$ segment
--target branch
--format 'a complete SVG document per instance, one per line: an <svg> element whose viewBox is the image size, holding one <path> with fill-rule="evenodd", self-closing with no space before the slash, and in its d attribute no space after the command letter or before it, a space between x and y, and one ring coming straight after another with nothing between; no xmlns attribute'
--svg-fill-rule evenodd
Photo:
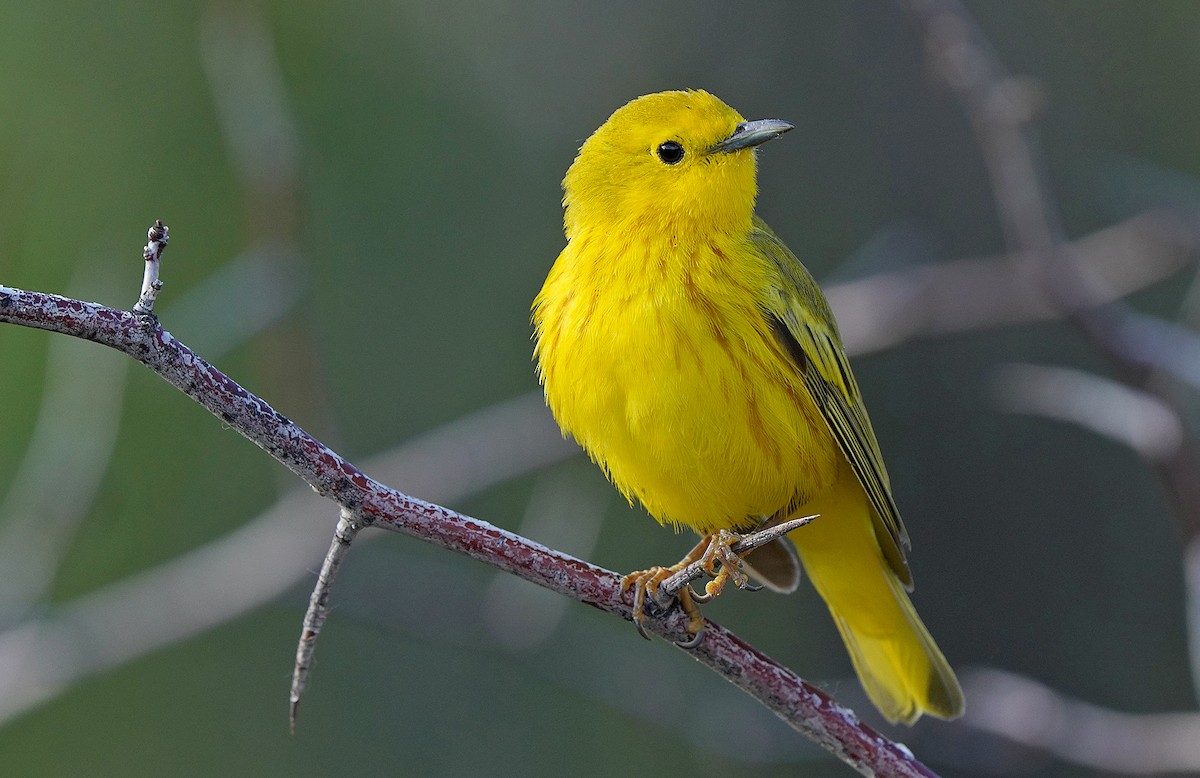
<svg viewBox="0 0 1200 778"><path fill-rule="evenodd" d="M618 575L530 541L489 524L403 494L375 481L180 343L152 318L83 301L0 286L0 321L61 333L90 340L116 349L141 362L288 468L318 493L350 511L364 523L415 537L472 557L627 620L632 620L631 607L623 599ZM904 776L934 775L905 749L875 732L821 691L720 626L710 622L704 641L688 653L766 705L788 724L864 774ZM689 638L684 616L675 608L665 618L649 620L648 628L673 642Z"/></svg>
<svg viewBox="0 0 1200 778"><path fill-rule="evenodd" d="M273 600L309 578L310 562L330 544L326 527L328 504L299 483L267 510L226 535L162 563L65 602L54 602L39 608L23 622L0 631L0 725L62 693L81 680L217 626ZM369 460L369 469L406 482L412 490L431 495L442 502L455 502L577 454L578 448L564 440L546 411L541 393L531 393L475 412L422 435ZM40 512L37 517L52 524L63 520L57 513ZM383 533L369 533L361 542L383 537ZM90 348L73 338L59 341ZM9 567L3 567L7 588Z"/></svg>

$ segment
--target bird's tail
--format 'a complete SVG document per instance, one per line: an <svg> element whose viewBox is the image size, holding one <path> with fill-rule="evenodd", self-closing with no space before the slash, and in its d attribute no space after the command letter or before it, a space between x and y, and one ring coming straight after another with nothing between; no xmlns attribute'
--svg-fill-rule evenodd
<svg viewBox="0 0 1200 778"><path fill-rule="evenodd" d="M961 715L964 708L963 693L952 670L918 616L900 580L886 562L875 536L866 497L855 481L847 483L844 477L829 500L804 507L804 511L823 514L814 522L791 533L808 576L827 605L845 643L858 676L872 702L889 721L911 724L924 712L946 720Z"/></svg>

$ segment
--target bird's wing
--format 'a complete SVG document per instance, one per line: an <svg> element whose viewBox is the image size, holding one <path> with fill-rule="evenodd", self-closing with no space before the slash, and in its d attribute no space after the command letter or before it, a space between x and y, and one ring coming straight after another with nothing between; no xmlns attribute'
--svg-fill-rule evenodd
<svg viewBox="0 0 1200 778"><path fill-rule="evenodd" d="M892 495L889 480L875 436L847 358L830 308L814 279L794 255L760 218L755 217L749 239L755 248L779 269L783 282L767 306L773 329L803 375L806 386L869 498L878 539L889 565L906 587L911 588L912 580L905 555L909 540Z"/></svg>

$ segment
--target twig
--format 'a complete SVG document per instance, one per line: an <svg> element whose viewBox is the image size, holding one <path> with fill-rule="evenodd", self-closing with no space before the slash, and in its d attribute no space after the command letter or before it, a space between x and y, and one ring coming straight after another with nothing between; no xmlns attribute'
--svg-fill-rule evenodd
<svg viewBox="0 0 1200 778"><path fill-rule="evenodd" d="M729 550L736 556L760 547L782 537L791 531L807 524L816 519L816 514L782 522L754 533L743 536L740 540L730 546ZM658 588L658 595L655 599L660 606L667 607L675 595L692 581L708 574L702 560L692 563L665 579Z"/></svg>
<svg viewBox="0 0 1200 778"><path fill-rule="evenodd" d="M112 347L137 359L276 459L319 493L355 513L362 523L400 532L467 555L631 621L631 608L622 595L618 575L544 547L489 524L403 494L375 481L233 381L163 330L157 321L85 301L0 286L0 320L80 337ZM705 640L689 654L759 700L788 724L864 774L895 776L934 775L907 751L859 722L852 712L726 630L710 622ZM688 637L685 617L676 608L665 616L648 620L649 629L675 642Z"/></svg>
<svg viewBox="0 0 1200 778"><path fill-rule="evenodd" d="M145 264L144 274L139 299L133 308L133 313L148 316L153 316L153 308L158 294L162 287L162 283L159 279L160 263L162 254L169 240L168 229L160 220L156 220L154 224L147 232L148 241L143 253Z"/></svg>
<svg viewBox="0 0 1200 778"><path fill-rule="evenodd" d="M289 704L289 722L291 733L295 734L298 707L306 684L311 665L316 640L328 615L328 602L332 585L338 570L361 526L351 511L343 507L331 544L317 578L303 622L302 632L298 644Z"/></svg>

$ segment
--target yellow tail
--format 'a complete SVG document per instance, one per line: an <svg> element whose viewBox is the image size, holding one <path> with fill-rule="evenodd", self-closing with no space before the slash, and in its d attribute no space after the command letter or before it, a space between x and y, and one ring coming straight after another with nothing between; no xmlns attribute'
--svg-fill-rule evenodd
<svg viewBox="0 0 1200 778"><path fill-rule="evenodd" d="M797 515L820 513L821 517L791 534L809 578L826 603L846 645L856 671L871 700L890 722L910 724L924 713L947 719L962 715L964 698L956 677L917 614L901 582L885 560L875 535L867 497L848 466L844 466L835 489L803 507Z"/></svg>

